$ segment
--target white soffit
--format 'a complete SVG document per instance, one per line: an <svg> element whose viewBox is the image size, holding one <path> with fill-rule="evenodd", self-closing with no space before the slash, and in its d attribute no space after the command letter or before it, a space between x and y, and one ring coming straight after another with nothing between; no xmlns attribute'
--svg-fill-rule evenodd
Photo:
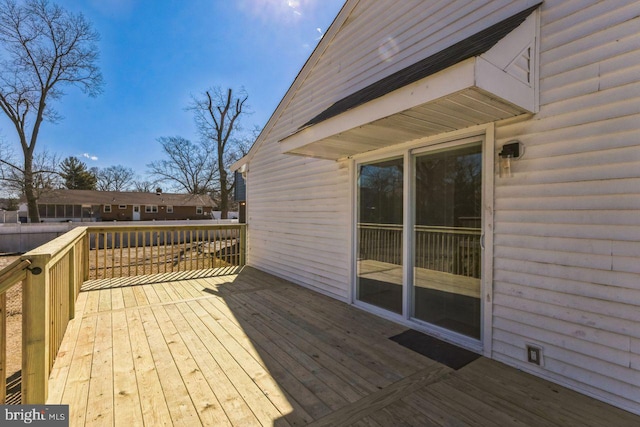
<svg viewBox="0 0 640 427"><path fill-rule="evenodd" d="M443 70L337 115L303 128L279 142L283 153L336 160L357 154L438 134L487 123L527 113L537 113L536 96L537 87L536 58L537 11L527 17L525 21L481 55L464 60Z"/></svg>

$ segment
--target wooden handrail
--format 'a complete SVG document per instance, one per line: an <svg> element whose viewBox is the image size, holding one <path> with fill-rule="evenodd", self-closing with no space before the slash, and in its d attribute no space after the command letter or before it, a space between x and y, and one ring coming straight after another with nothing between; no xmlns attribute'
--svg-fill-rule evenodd
<svg viewBox="0 0 640 427"><path fill-rule="evenodd" d="M7 266L0 271L0 294L5 292L19 282L26 278L26 268L32 264L29 260L17 259L12 263Z"/></svg>
<svg viewBox="0 0 640 427"><path fill-rule="evenodd" d="M73 316L75 309L75 298L81 285L82 277L78 273L74 262L77 252L82 250L87 228L78 227L51 241L23 255L21 259L30 261L32 266L28 271L23 287L22 376L22 404L42 404L46 402L48 390L48 377L68 322Z"/></svg>
<svg viewBox="0 0 640 427"><path fill-rule="evenodd" d="M481 229L472 227L463 227L441 226L414 225L414 231L424 231L446 233L469 234L481 234ZM393 230L400 231L404 228L402 224L389 224L367 223L358 223L358 229Z"/></svg>
<svg viewBox="0 0 640 427"><path fill-rule="evenodd" d="M174 243L184 248L184 252L205 252L228 265L244 266L245 252L246 224L200 224L158 225L146 223L142 225L77 227L57 238L25 254L8 268L0 271L0 290L10 287L9 283L24 280L23 293L23 323L22 404L42 404L46 402L48 389L48 378L69 320L73 318L75 310L75 302L83 282L88 279L91 260L104 263L103 267L112 268L110 277L114 277L114 259L118 256L123 259L126 244L134 240L136 252L141 247L144 259L151 259L161 252L161 243L166 246L170 237L172 258L181 252L173 247ZM187 269L214 268L212 261L208 264L201 258L190 256ZM119 264L119 273L132 270ZM158 260L156 271L151 273L162 273ZM165 259L169 250L164 247ZM164 273L169 270L164 263ZM134 274L139 274L136 266ZM89 244L93 237L94 245ZM138 239L140 232L144 237Z"/></svg>

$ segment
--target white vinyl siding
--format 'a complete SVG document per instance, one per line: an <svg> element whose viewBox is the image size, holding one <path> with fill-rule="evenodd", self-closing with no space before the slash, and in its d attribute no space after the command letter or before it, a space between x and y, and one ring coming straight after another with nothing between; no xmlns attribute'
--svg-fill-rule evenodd
<svg viewBox="0 0 640 427"><path fill-rule="evenodd" d="M526 147L523 158L512 161L512 178L495 177L494 202L492 357L640 414L640 32L640 2L630 0L617 2L545 0L540 9L540 112L496 123L496 155L503 144L516 138ZM347 301L350 290L351 181L346 164L281 154L278 142L336 101L532 5L538 1L375 1L347 2L348 17L338 21L340 30L330 29L272 117L249 157L248 182L249 264ZM538 367L526 362L525 345L529 343L543 348L544 366ZM377 48L385 44L399 49L391 61L383 61Z"/></svg>
<svg viewBox="0 0 640 427"><path fill-rule="evenodd" d="M532 0L481 2L440 2L434 6L430 2L415 0L399 2L392 0L360 1L337 32L324 35L329 44L319 46L311 57L321 59L302 71L269 122L252 151L247 181L247 211L250 237L249 262L254 266L343 299L348 299L351 284L350 269L350 180L346 164L303 158L281 154L278 142L294 132L302 125L336 101L360 89L435 53L479 31L537 3ZM390 61L381 61L381 46L385 44L398 47Z"/></svg>
<svg viewBox="0 0 640 427"><path fill-rule="evenodd" d="M526 146L525 157L512 163L513 178L496 179L495 198L493 357L552 379L636 412L640 411L640 202L640 38L640 3L630 1L626 7L612 8L625 2L572 2L546 0L542 6L541 21L540 112L533 117L497 123L496 147L517 138ZM544 367L538 368L524 362L526 343L540 344L544 349Z"/></svg>
<svg viewBox="0 0 640 427"><path fill-rule="evenodd" d="M349 217L350 207L348 169L337 163L279 154L277 145L271 144L263 147L252 161L247 180L248 203L247 210L249 229L249 264L258 268L312 288L346 301L349 290Z"/></svg>

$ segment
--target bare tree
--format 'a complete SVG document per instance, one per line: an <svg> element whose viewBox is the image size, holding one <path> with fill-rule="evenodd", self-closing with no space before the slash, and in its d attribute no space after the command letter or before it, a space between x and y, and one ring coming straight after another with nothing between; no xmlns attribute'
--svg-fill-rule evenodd
<svg viewBox="0 0 640 427"><path fill-rule="evenodd" d="M101 169L98 169L96 173L97 179L97 189L101 191L124 191L128 189L132 186L135 175L134 170L120 165L116 165Z"/></svg>
<svg viewBox="0 0 640 427"><path fill-rule="evenodd" d="M240 126L240 120L242 116L248 113L246 103L248 96L244 89L240 90L236 96L231 88L224 91L217 87L204 92L204 98L192 98L193 102L188 109L194 111L196 124L200 135L210 151L214 154L218 173L218 181L219 185L221 218L226 219L228 215L229 203L235 183L229 169L231 164L246 154L248 146L247 139Z"/></svg>
<svg viewBox="0 0 640 427"><path fill-rule="evenodd" d="M153 192L155 187L156 187L156 183L146 180L137 179L133 181L133 191L138 192L143 192L148 193Z"/></svg>
<svg viewBox="0 0 640 427"><path fill-rule="evenodd" d="M39 221L34 176L34 152L43 120L54 122L60 118L52 107L50 101L60 99L64 93L61 89L66 86L76 86L91 96L98 95L102 85L102 76L97 65L98 52L95 42L100 38L81 14L73 14L60 7L45 0L29 0L19 4L12 0L2 0L0 4L0 107L15 128L24 158L22 166L10 165L16 170L20 170L23 175L23 187L28 205L29 216L32 221Z"/></svg>
<svg viewBox="0 0 640 427"><path fill-rule="evenodd" d="M44 192L53 189L61 187L62 184L58 170L58 166L60 162L57 156L45 151L34 154L32 162L32 185L33 193L38 197ZM9 193L17 197L25 193L24 169L20 167L20 163L16 161L13 153L8 146L0 145L0 178L5 184L3 189L5 193Z"/></svg>
<svg viewBox="0 0 640 427"><path fill-rule="evenodd" d="M177 191L183 191L190 194L206 194L212 191L216 176L217 169L209 152L201 146L181 137L162 137L157 140L161 143L164 152L169 158L153 162L147 165L149 169L148 173L155 178L157 182L164 182Z"/></svg>

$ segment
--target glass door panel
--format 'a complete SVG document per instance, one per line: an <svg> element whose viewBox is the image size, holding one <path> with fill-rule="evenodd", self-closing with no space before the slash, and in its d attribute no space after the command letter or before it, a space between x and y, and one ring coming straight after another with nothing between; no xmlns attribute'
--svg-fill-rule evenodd
<svg viewBox="0 0 640 427"><path fill-rule="evenodd" d="M482 146L480 142L469 145L415 156L414 200L415 220L413 243L414 250L413 317L464 335L480 339L481 317L480 291L481 273L481 247L480 243L482 222L481 212L482 194Z"/></svg>
<svg viewBox="0 0 640 427"><path fill-rule="evenodd" d="M403 158L398 158L375 163L360 165L358 169L358 214L357 277L356 296L359 300L399 314L402 314L403 282L402 254L403 240Z"/></svg>

